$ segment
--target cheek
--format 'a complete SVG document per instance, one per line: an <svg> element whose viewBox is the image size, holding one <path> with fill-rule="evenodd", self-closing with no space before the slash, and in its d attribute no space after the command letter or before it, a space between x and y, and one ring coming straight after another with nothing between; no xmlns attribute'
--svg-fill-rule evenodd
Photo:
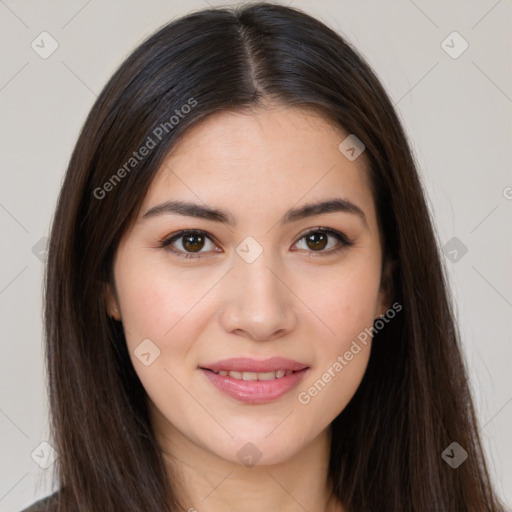
<svg viewBox="0 0 512 512"><path fill-rule="evenodd" d="M353 294L345 299L341 298L337 309L333 311L331 316L325 316L325 321L334 332L326 337L316 336L317 347L316 352L315 365L308 379L302 385L297 394L297 401L307 414L316 419L317 424L327 426L334 418L340 414L352 398L359 386L366 370L370 354L372 341L371 333L373 306L369 305L370 297L363 297L368 300L366 307L359 302L352 302Z"/></svg>
<svg viewBox="0 0 512 512"><path fill-rule="evenodd" d="M208 292L218 279L206 270L202 272L185 272L169 268L165 261L140 264L135 258L119 266L119 273L116 277L116 281L127 347L134 368L143 386L153 402L170 418L176 422L175 409L171 408L170 403L177 406L177 410L187 410L188 415L201 414L194 407L193 401L179 384L186 382L195 374L198 348L197 342L210 318L204 308L208 301Z"/></svg>
<svg viewBox="0 0 512 512"><path fill-rule="evenodd" d="M303 413L315 418L315 423L323 428L332 422L345 408L356 392L363 378L367 365L370 353L370 342L366 345L356 341L355 344L349 344L348 350L331 359L327 365L319 369L299 391L297 398L299 405L303 409Z"/></svg>
<svg viewBox="0 0 512 512"><path fill-rule="evenodd" d="M355 265L334 275L315 280L315 292L308 297L308 306L316 313L315 328L309 335L316 342L316 364L314 370L298 391L297 400L301 407L317 418L319 423L326 425L344 409L358 388L366 370L371 348L371 333L378 296L379 272L378 265L368 265L363 268Z"/></svg>
<svg viewBox="0 0 512 512"><path fill-rule="evenodd" d="M148 338L156 340L161 338L163 334L170 328L168 315L178 306L175 300L172 304L169 298L172 293L166 286L153 275L144 276L144 274L129 276L123 276L119 281L118 288L123 326L125 330L128 345L133 346L140 339Z"/></svg>
<svg viewBox="0 0 512 512"><path fill-rule="evenodd" d="M136 258L132 260L119 261L120 272L116 275L116 280L123 324L128 344L131 348L145 338L152 339L162 349L171 343L175 332L193 311L194 304L206 293L206 285L200 278L192 279L175 272L170 272L168 267L160 262L138 264Z"/></svg>
<svg viewBox="0 0 512 512"><path fill-rule="evenodd" d="M195 315L200 308L193 305L207 292L207 285L194 284L189 280L172 273L162 265L132 265L126 260L116 278L124 331L128 349L133 366L142 384L152 401L168 416L174 418L175 411L169 407L173 403L178 411L186 409L190 415L191 399L179 384L186 381L191 368L186 364L188 355L200 333L202 326ZM169 396L173 396L173 401L169 401Z"/></svg>
<svg viewBox="0 0 512 512"><path fill-rule="evenodd" d="M313 313L314 323L318 330L318 336L325 341L325 349L332 355L334 351L344 351L347 344L363 330L372 326L378 299L378 293L380 274L379 264L367 264L363 265L356 263L328 272L318 272L314 275L309 274L307 278L300 278L300 284L295 289L308 309Z"/></svg>

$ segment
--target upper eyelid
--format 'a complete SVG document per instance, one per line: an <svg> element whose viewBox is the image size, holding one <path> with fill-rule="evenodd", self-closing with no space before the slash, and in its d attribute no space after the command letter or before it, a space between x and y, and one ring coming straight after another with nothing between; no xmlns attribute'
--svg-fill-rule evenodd
<svg viewBox="0 0 512 512"><path fill-rule="evenodd" d="M169 244L185 236L190 234L194 234L203 235L211 241L217 244L215 237L209 233L205 231L197 229L185 229L179 231L176 233L169 236L164 237L160 242L163 243Z"/></svg>

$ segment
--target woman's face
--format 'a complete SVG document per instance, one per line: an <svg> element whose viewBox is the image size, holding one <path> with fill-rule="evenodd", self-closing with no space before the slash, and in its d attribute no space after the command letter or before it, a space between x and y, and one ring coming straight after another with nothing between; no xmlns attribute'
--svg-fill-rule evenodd
<svg viewBox="0 0 512 512"><path fill-rule="evenodd" d="M285 461L316 439L345 407L360 384L370 355L371 337L362 335L389 306L379 289L381 280L381 249L375 208L363 162L365 153L351 162L338 147L348 135L316 115L299 109L281 107L274 110L257 110L253 113L218 112L188 131L170 154L149 188L135 225L122 239L114 262L115 290L109 292L108 311L123 322L129 352L135 369L149 397L154 425L159 435L169 443L185 442L231 462L273 464ZM338 207L328 209L303 207L337 200ZM191 205L176 212L176 203ZM205 213L211 209L224 213Z"/></svg>

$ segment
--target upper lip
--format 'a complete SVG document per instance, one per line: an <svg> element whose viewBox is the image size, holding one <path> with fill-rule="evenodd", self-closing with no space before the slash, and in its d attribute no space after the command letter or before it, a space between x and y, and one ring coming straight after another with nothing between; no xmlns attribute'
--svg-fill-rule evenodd
<svg viewBox="0 0 512 512"><path fill-rule="evenodd" d="M203 369L208 369L217 372L222 370L244 372L254 372L259 373L283 370L299 371L308 367L307 365L293 360L281 357L273 357L263 360L259 360L241 357L225 359L214 363L208 363L199 367Z"/></svg>

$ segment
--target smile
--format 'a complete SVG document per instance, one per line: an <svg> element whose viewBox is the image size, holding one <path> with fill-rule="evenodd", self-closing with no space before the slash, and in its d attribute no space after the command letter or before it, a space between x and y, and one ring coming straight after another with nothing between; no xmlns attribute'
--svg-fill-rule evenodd
<svg viewBox="0 0 512 512"><path fill-rule="evenodd" d="M223 376L227 376L237 380L252 381L267 381L277 379L290 375L295 372L291 370L281 370L266 372L241 372L235 371L222 370L213 373Z"/></svg>
<svg viewBox="0 0 512 512"><path fill-rule="evenodd" d="M257 360L245 357L227 359L213 363L202 365L198 368L217 391L240 402L248 404L262 404L274 401L285 395L295 388L310 370L307 365L290 359L279 357L274 357L264 360Z"/></svg>

